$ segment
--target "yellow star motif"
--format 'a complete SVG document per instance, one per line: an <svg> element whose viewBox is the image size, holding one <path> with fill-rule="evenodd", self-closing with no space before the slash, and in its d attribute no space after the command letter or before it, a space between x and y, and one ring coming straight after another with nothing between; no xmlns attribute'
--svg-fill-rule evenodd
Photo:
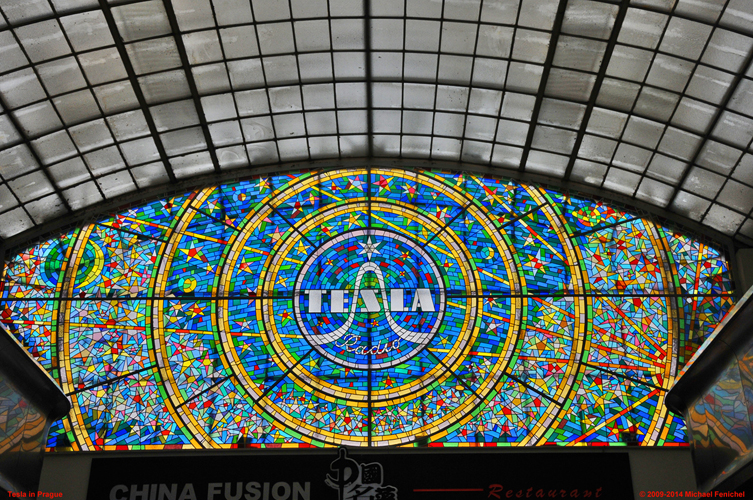
<svg viewBox="0 0 753 500"><path fill-rule="evenodd" d="M275 284L277 285L281 285L285 288L287 288L286 280L290 279L282 276L280 276Z"/></svg>
<svg viewBox="0 0 753 500"><path fill-rule="evenodd" d="M259 189L259 193L262 193L265 189L269 189L270 188L270 184L267 178L260 178L258 184L255 186Z"/></svg>
<svg viewBox="0 0 753 500"><path fill-rule="evenodd" d="M302 255L307 255L307 250L312 247L303 244L303 241L299 241L299 242L296 248L297 254Z"/></svg>
<svg viewBox="0 0 753 500"><path fill-rule="evenodd" d="M189 313L192 318L198 315L203 315L204 308L205 310L207 306L203 307L201 307L197 306L199 305L195 305L189 309Z"/></svg>
<svg viewBox="0 0 753 500"><path fill-rule="evenodd" d="M351 213L347 222L348 228L352 227L354 225L360 225L360 223L359 219L361 215L360 213Z"/></svg>

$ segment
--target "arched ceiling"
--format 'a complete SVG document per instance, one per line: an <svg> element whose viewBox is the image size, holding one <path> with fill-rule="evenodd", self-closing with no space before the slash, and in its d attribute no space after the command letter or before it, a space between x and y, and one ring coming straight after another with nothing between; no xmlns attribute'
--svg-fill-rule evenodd
<svg viewBox="0 0 753 500"><path fill-rule="evenodd" d="M753 67L753 3L749 0L257 0L0 0L0 235L5 242L19 241L42 225L69 219L71 214L158 186L249 167L316 160L371 157L445 160L489 167L501 174L537 175L634 199L685 220L692 220L743 245L753 245Z"/></svg>

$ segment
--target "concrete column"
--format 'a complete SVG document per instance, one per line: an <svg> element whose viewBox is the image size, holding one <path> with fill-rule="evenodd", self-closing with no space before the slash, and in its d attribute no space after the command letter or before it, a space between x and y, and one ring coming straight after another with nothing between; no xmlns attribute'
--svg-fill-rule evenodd
<svg viewBox="0 0 753 500"><path fill-rule="evenodd" d="M740 292L739 296L741 296L753 286L753 249L749 248L741 249L736 252L736 258L738 270L737 276L734 276L736 286Z"/></svg>

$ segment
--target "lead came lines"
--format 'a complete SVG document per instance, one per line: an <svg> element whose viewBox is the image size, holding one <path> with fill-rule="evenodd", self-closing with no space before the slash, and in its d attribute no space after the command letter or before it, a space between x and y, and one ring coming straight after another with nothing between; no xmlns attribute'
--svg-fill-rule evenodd
<svg viewBox="0 0 753 500"><path fill-rule="evenodd" d="M732 302L724 257L706 245L603 205L537 188L491 178L372 167L361 169L304 173L270 179L260 178L134 208L57 242L40 244L7 266L9 279L3 292L4 322L51 367L59 357L59 375L74 396L75 418L52 430L53 441L67 431L74 448L105 449L116 446L231 446L240 438L255 445L407 445L424 436L437 445L569 443L618 442L623 429L633 429L645 444L683 441L677 420L668 417L660 399L683 355L685 362ZM345 247L327 256L325 247L342 236ZM66 262L68 277L54 278L56 262ZM679 309L669 317L664 311L669 300ZM139 431L130 431L125 422L138 422ZM45 342L58 336L60 349ZM673 339L678 337L681 349L675 353ZM145 406L131 402L148 396Z"/></svg>

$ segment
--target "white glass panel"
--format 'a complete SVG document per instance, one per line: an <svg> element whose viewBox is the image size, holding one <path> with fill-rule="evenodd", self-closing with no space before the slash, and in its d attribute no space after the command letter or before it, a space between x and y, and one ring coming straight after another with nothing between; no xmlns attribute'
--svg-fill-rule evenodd
<svg viewBox="0 0 753 500"><path fill-rule="evenodd" d="M48 171L56 183L60 188L66 188L92 178L81 157L76 157L49 167Z"/></svg>
<svg viewBox="0 0 753 500"><path fill-rule="evenodd" d="M96 102L90 90L86 89L77 92L60 96L53 99L53 103L66 125L71 125L92 119L101 115Z"/></svg>
<svg viewBox="0 0 753 500"><path fill-rule="evenodd" d="M712 140L707 140L700 152L696 163L720 174L728 175L734 167L742 154L740 150Z"/></svg>
<svg viewBox="0 0 753 500"><path fill-rule="evenodd" d="M187 100L151 107L150 112L154 120L157 131L162 132L171 129L180 128L192 125L199 124L199 119L193 101Z"/></svg>
<svg viewBox="0 0 753 500"><path fill-rule="evenodd" d="M603 184L604 188L624 194L632 196L640 180L640 176L638 174L621 170L617 168L610 168L604 180Z"/></svg>
<svg viewBox="0 0 753 500"><path fill-rule="evenodd" d="M93 85L127 78L127 73L123 65L118 52L116 48L110 48L99 51L82 54L79 55L79 60L89 82Z"/></svg>
<svg viewBox="0 0 753 500"><path fill-rule="evenodd" d="M201 64L221 60L223 57L218 35L215 30L184 34L183 41L187 55L190 64Z"/></svg>
<svg viewBox="0 0 753 500"><path fill-rule="evenodd" d="M44 165L48 165L69 158L77 153L74 145L66 131L61 131L42 137L32 142L35 151Z"/></svg>
<svg viewBox="0 0 753 500"><path fill-rule="evenodd" d="M5 213L0 214L0 236L4 238L10 237L34 226L33 223L26 213L20 208L18 208Z"/></svg>
<svg viewBox="0 0 753 500"><path fill-rule="evenodd" d="M718 193L721 187L724 182L725 178L719 175L698 167L693 167L682 186L685 189L695 194L713 199Z"/></svg>
<svg viewBox="0 0 753 500"><path fill-rule="evenodd" d="M656 120L665 121L671 117L677 105L680 96L674 93L649 87L643 87L635 105L635 112L646 117Z"/></svg>
<svg viewBox="0 0 753 500"><path fill-rule="evenodd" d="M141 89L148 104L154 104L161 101L177 99L190 96L190 92L186 78L183 70L172 71L144 76L138 79Z"/></svg>
<svg viewBox="0 0 753 500"><path fill-rule="evenodd" d="M745 60L747 55L753 47L753 40L749 37L721 29L716 29L712 35L708 46L701 59L703 63L718 67L726 70L735 72L743 69L742 65Z"/></svg>
<svg viewBox="0 0 753 500"><path fill-rule="evenodd" d="M299 52L320 51L331 49L330 43L329 22L326 20L313 20L311 21L299 21L294 23L297 50Z"/></svg>
<svg viewBox="0 0 753 500"><path fill-rule="evenodd" d="M290 19L290 13L288 0L253 0L253 11L256 18L257 22L261 22L284 19Z"/></svg>
<svg viewBox="0 0 753 500"><path fill-rule="evenodd" d="M242 27L233 27L220 30L220 34L226 58L231 59L257 56L259 52L256 39L255 26L244 26Z"/></svg>
<svg viewBox="0 0 753 500"><path fill-rule="evenodd" d="M53 188L44 174L40 171L36 171L24 176L8 181L8 186L22 203L28 201L47 195L53 192Z"/></svg>
<svg viewBox="0 0 753 500"><path fill-rule="evenodd" d="M5 72L28 64L28 60L24 54L10 31L0 32L0 53L3 57L0 57L0 72Z"/></svg>
<svg viewBox="0 0 753 500"><path fill-rule="evenodd" d="M746 218L744 215L734 212L720 205L713 204L707 214L703 221L703 223L725 234L730 235L734 234Z"/></svg>
<svg viewBox="0 0 753 500"><path fill-rule="evenodd" d="M733 180L728 180L721 192L719 196L719 201L723 204L729 207L744 213L749 213L753 208L753 188L744 185Z"/></svg>
<svg viewBox="0 0 753 500"><path fill-rule="evenodd" d="M639 82L642 82L650 66L653 55L650 51L618 44L613 51L606 73L607 75Z"/></svg>
<svg viewBox="0 0 753 500"><path fill-rule="evenodd" d="M104 146L112 144L114 140L108 128L103 119L99 119L69 128L70 133L74 141L82 152L86 152L96 148L100 148Z"/></svg>
<svg viewBox="0 0 753 500"><path fill-rule="evenodd" d="M141 2L112 8L112 13L117 27L125 42L154 37L167 34L171 32L169 22L161 0L151 0L146 2Z"/></svg>
<svg viewBox="0 0 753 500"><path fill-rule="evenodd" d="M201 98L202 107L206 118L208 122L212 122L237 117L235 103L232 94L222 94Z"/></svg>
<svg viewBox="0 0 753 500"><path fill-rule="evenodd" d="M647 202L660 207L665 207L670 201L674 191L672 187L652 179L644 178L641 183L636 193L636 198L640 199Z"/></svg>
<svg viewBox="0 0 753 500"><path fill-rule="evenodd" d="M618 36L618 41L622 43L654 49L657 47L660 38L668 19L666 15L641 9L629 8L624 19L622 27Z"/></svg>
<svg viewBox="0 0 753 500"><path fill-rule="evenodd" d="M114 44L114 42L105 18L102 11L90 11L61 18L61 22L75 51L82 51Z"/></svg>
<svg viewBox="0 0 753 500"><path fill-rule="evenodd" d="M608 39L615 21L618 10L618 6L600 2L580 0L569 0L566 9L562 27L562 31L566 33L604 39Z"/></svg>
<svg viewBox="0 0 753 500"><path fill-rule="evenodd" d="M212 0L217 21L219 25L228 25L253 22L253 18L251 10L251 2L247 0Z"/></svg>
<svg viewBox="0 0 753 500"><path fill-rule="evenodd" d="M671 19L668 25L659 49L664 52L692 59L698 59L701 55L707 40L711 32L712 27L706 24L675 17Z"/></svg>
<svg viewBox="0 0 753 500"><path fill-rule="evenodd" d="M538 151L531 151L529 155L525 168L527 172L539 173L560 178L564 175L568 162L568 157L555 154Z"/></svg>
<svg viewBox="0 0 753 500"><path fill-rule="evenodd" d="M181 62L174 39L171 37L163 37L163 38L148 40L127 45L126 48L132 65L136 74L140 75L146 73L151 73L176 68L181 66Z"/></svg>
<svg viewBox="0 0 753 500"><path fill-rule="evenodd" d="M648 175L657 179L668 183L675 186L687 168L687 164L678 160L660 154L656 154L651 161L647 171Z"/></svg>
<svg viewBox="0 0 753 500"><path fill-rule="evenodd" d="M21 132L29 136L34 137L39 136L57 129L61 128L62 124L49 101L45 101L40 103L23 108L13 112L13 114L17 120L21 128Z"/></svg>
<svg viewBox="0 0 753 500"><path fill-rule="evenodd" d="M15 108L20 107L32 102L45 98L45 93L43 88L32 69L28 68L16 72L0 76L0 92L6 104L11 108Z"/></svg>
<svg viewBox="0 0 753 500"><path fill-rule="evenodd" d="M123 171L105 176L97 179L97 182L104 193L106 198L113 198L119 195L135 190L136 187L128 171Z"/></svg>
<svg viewBox="0 0 753 500"><path fill-rule="evenodd" d="M143 113L140 109L113 116L108 117L107 121L110 126L115 137L119 141L123 141L132 139L149 134L149 129Z"/></svg>
<svg viewBox="0 0 753 500"><path fill-rule="evenodd" d="M636 116L632 116L628 122L623 138L624 140L647 148L654 149L657 145L662 135L664 125L659 123Z"/></svg>
<svg viewBox="0 0 753 500"><path fill-rule="evenodd" d="M191 31L215 26L211 3L205 0L170 0L178 22L179 27L181 31Z"/></svg>
<svg viewBox="0 0 753 500"><path fill-rule="evenodd" d="M292 24L289 22L279 22L281 23L257 24L256 28L260 49L263 55L290 53L294 52L295 48L293 41L293 35Z"/></svg>
<svg viewBox="0 0 753 500"><path fill-rule="evenodd" d="M49 20L17 28L14 30L25 50L32 62L37 62L68 54L71 50L57 21L55 20Z"/></svg>

